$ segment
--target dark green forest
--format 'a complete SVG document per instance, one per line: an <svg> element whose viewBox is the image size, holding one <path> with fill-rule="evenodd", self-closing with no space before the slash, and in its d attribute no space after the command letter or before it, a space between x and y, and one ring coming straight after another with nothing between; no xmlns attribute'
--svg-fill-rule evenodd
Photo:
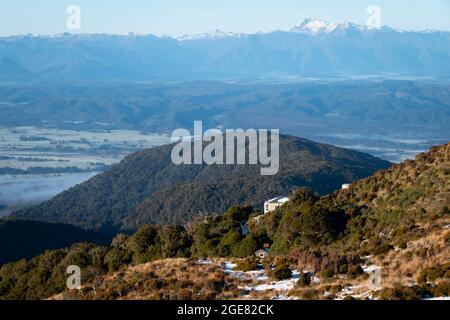
<svg viewBox="0 0 450 320"><path fill-rule="evenodd" d="M103 174L97 175L86 182L74 187L39 205L17 212L13 216L20 219L71 224L86 229L112 234L118 230L124 232L135 231L144 224L181 224L200 213L221 213L235 205L248 205L260 209L265 201L279 195L287 194L300 187L307 187L319 195L327 194L340 188L342 184L366 177L377 170L388 167L390 163L367 154L312 142L304 139L290 136L280 136L280 170L276 176L260 176L260 165L173 165L170 156L172 145L153 148L132 154Z"/></svg>
<svg viewBox="0 0 450 320"><path fill-rule="evenodd" d="M4 264L0 270L0 299L40 299L49 297L64 290L66 278L65 270L70 265L77 265L83 269L82 282L87 285L86 290L95 290L95 281L106 274L121 270L128 266L160 259L179 257L195 259L206 257L252 257L255 251L266 244L270 245L269 258L274 259L275 267L270 273L275 279L284 278L289 272L288 264L307 262L322 278L331 278L344 273L350 278L362 276L361 256L384 256L398 248L400 252L408 247L407 243L420 239L429 231L442 230L442 225L436 222L448 220L450 216L449 203L449 171L450 144L433 148L428 152L386 170L382 170L367 178L356 182L347 190L341 190L329 195L319 196L305 188L300 188L289 194L290 201L275 210L264 215L250 206L233 206L221 215L197 215L182 225L143 224L133 235L118 234L107 247L80 242L67 249L49 250L35 258ZM447 280L434 284L429 281L442 278L448 279L450 265L445 262L423 269L417 279L418 287L398 289L388 288L382 291L382 298L419 298L423 296L450 295L450 286ZM435 247L418 251L417 258L428 259L450 244L450 237L448 233L443 239L445 243ZM243 234L242 226L245 221L248 226L248 234ZM308 284L308 278L301 281Z"/></svg>

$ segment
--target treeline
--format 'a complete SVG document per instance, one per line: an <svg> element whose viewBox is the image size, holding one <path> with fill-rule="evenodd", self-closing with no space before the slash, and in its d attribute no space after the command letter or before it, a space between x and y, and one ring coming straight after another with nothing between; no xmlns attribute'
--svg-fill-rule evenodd
<svg viewBox="0 0 450 320"><path fill-rule="evenodd" d="M66 268L70 265L78 265L82 270L82 284L91 283L95 278L121 269L131 264L138 264L160 259L175 257L250 257L267 243L270 247L270 258L286 260L281 265L309 266L324 279L344 274L350 277L363 276L360 257L368 256L385 257L394 250L407 250L410 242L424 236L425 229L419 226L429 225L430 229L442 230L442 223L450 218L448 203L449 178L448 159L450 143L417 157L416 161L410 161L353 184L349 190L344 190L332 195L317 197L309 189L300 188L290 195L290 201L276 210L263 215L251 207L232 207L221 216L211 215L198 216L185 225L144 225L131 236L120 234L113 239L111 245L106 247L89 244L77 244L67 249L49 251L28 261L24 260L4 265L0 270L0 299L36 299L45 298L65 290ZM448 281L429 288L430 282L441 278L448 279L448 265L441 265L438 259L436 265L423 271L416 281L423 284L421 289L436 295L448 295L450 290ZM423 262L448 247L450 236L447 232L443 243L433 249L415 253ZM284 274L288 268L280 268L280 275ZM397 292L385 293L395 297Z"/></svg>
<svg viewBox="0 0 450 320"><path fill-rule="evenodd" d="M223 216L200 216L184 226L178 225L145 225L132 235L118 234L109 247L98 246L84 243L78 244L66 249L48 251L28 261L24 260L4 265L0 270L0 298L5 299L39 299L48 297L64 290L67 276L65 272L69 265L78 265L82 270L82 282L87 283L97 276L118 270L130 264L138 264L160 259L175 257L246 257L251 256L266 243L273 245L273 254L284 252L303 242L314 246L328 243L340 237L344 231L346 218L344 212L331 208L327 209L323 200L315 197L312 192L302 189L294 193L289 206L269 214L262 218L261 213L256 211L251 207L231 207ZM243 228L248 223L248 233L244 235ZM292 225L294 217L301 217Z"/></svg>
<svg viewBox="0 0 450 320"><path fill-rule="evenodd" d="M210 215L198 216L185 225L144 225L136 232L130 236L121 233L115 237L109 247L99 246L85 243L77 244L67 249L49 251L28 261L24 260L4 265L0 270L0 299L37 299L46 298L64 290L67 277L66 268L70 265L77 265L82 269L82 284L93 283L95 279L119 270L131 264L139 264L161 259L177 257L189 258L222 257L250 257L267 243L270 247L270 257L284 260L283 265L309 265L324 278L330 278L343 273L351 278L363 275L360 256L369 255L382 255L392 250L408 237L417 236L407 223L405 226L401 220L396 223L388 216L365 206L358 206L353 203L336 201L336 196L317 197L310 190L301 188L290 195L290 201L276 210L264 215L250 207L232 207L222 215ZM379 229L372 227L377 224L390 227L390 237L383 237L376 233ZM432 218L448 217L448 209L431 216L419 216L422 221Z"/></svg>

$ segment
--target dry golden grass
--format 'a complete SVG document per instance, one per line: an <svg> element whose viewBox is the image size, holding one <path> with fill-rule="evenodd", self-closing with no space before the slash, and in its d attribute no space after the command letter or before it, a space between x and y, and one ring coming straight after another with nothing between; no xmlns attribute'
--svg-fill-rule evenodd
<svg viewBox="0 0 450 320"><path fill-rule="evenodd" d="M232 299L238 297L239 291L234 284L235 279L223 271L222 262L219 258L210 264L199 264L195 261L190 259L166 259L143 264L131 266L123 270L97 279L97 286L93 283L85 284L81 291L67 291L59 295L52 297L52 299L92 299L143 300L168 299L172 300L221 299Z"/></svg>
<svg viewBox="0 0 450 320"><path fill-rule="evenodd" d="M444 227L450 223L450 219L444 219L438 222L421 225L424 230L424 236L407 243L407 248L389 252L387 255L378 259L376 263L383 266L382 276L383 276L383 286L391 286L395 284L410 285L416 282L421 272L426 268L439 266L450 262L450 247L445 240L448 236L450 230Z"/></svg>

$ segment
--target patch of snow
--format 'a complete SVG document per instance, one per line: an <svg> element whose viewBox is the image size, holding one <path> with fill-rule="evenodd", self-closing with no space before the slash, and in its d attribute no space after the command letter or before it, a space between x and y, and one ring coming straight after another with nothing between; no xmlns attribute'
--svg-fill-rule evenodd
<svg viewBox="0 0 450 320"><path fill-rule="evenodd" d="M242 231L242 235L245 236L248 234L248 225L247 221L244 221L240 223L240 226Z"/></svg>
<svg viewBox="0 0 450 320"><path fill-rule="evenodd" d="M364 272L369 273L373 273L373 272L381 270L381 267L376 265L372 265L368 266L363 265L362 268Z"/></svg>
<svg viewBox="0 0 450 320"><path fill-rule="evenodd" d="M277 295L271 298L273 299L270 300L294 300L297 298L293 297L289 297L284 295Z"/></svg>
<svg viewBox="0 0 450 320"><path fill-rule="evenodd" d="M326 21L320 19L310 18L306 18L296 25L290 30L291 32L311 34L312 35L324 34L328 34L336 32L345 32L350 30L362 32L363 31L368 31L368 26L359 25L352 23L348 22L338 23L330 23Z"/></svg>
<svg viewBox="0 0 450 320"><path fill-rule="evenodd" d="M203 39L212 40L216 40L234 37L238 38L242 36L242 33L226 32L217 29L213 31L208 33L203 33L192 35L190 35L186 34L180 37L176 38L179 41L200 40L205 40Z"/></svg>
<svg viewBox="0 0 450 320"><path fill-rule="evenodd" d="M367 298L373 300L374 298L373 294L373 290L368 289L361 285L357 285L353 286L354 285L350 285L346 287L345 287L338 293L337 294L337 298L334 300L341 300L345 298L350 296L354 298L359 299Z"/></svg>
<svg viewBox="0 0 450 320"><path fill-rule="evenodd" d="M258 284L253 286L249 286L243 287L244 290L249 291L266 291L270 290L281 291L289 291L293 289L299 277L299 271L294 270L292 273L292 277L289 279L277 281L273 281L269 283ZM267 276L265 276L265 273L260 275L261 280L262 279L267 280Z"/></svg>
<svg viewBox="0 0 450 320"><path fill-rule="evenodd" d="M238 265L229 261L225 261L224 264L224 271L230 273L235 273L234 268Z"/></svg>
<svg viewBox="0 0 450 320"><path fill-rule="evenodd" d="M197 262L197 264L207 265L212 263L213 262L209 259L199 259Z"/></svg>
<svg viewBox="0 0 450 320"><path fill-rule="evenodd" d="M421 300L434 300L438 301L439 300L450 301L450 297L436 297L432 298L426 298Z"/></svg>
<svg viewBox="0 0 450 320"><path fill-rule="evenodd" d="M253 271L245 272L245 274L249 276L249 277L258 281L265 281L268 279L267 275L266 275L264 270L255 270Z"/></svg>
<svg viewBox="0 0 450 320"><path fill-rule="evenodd" d="M315 276L311 279L311 283L314 284L320 284L321 282L319 277Z"/></svg>

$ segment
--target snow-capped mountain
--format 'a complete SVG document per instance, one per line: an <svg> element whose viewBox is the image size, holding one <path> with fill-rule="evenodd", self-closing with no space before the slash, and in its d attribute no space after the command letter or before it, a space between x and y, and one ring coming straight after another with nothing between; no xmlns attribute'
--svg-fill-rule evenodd
<svg viewBox="0 0 450 320"><path fill-rule="evenodd" d="M346 31L351 30L362 31L367 30L367 27L348 22L340 23L330 23L326 21L318 19L310 18L306 18L296 25L290 30L291 32L304 33L315 35L323 33L328 33L326 34L332 33L338 31Z"/></svg>
<svg viewBox="0 0 450 320"><path fill-rule="evenodd" d="M210 33L174 38L149 35L129 36L98 34L94 35L30 36L0 38L0 61L7 61L3 65L4 73L0 79L43 79L48 80L71 79L112 79L143 80L166 79L174 80L193 79L266 78L275 75L302 77L306 76L351 74L357 76L398 74L412 76L420 75L450 77L450 32L426 32L400 31L386 26L376 29L352 23L331 23L317 19L308 18L301 21L290 30L250 34L234 33L217 30ZM17 73L13 70L26 70Z"/></svg>
<svg viewBox="0 0 450 320"><path fill-rule="evenodd" d="M381 31L402 32L402 31L394 29L388 26L372 27L365 25L359 25L354 23L348 22L336 23L332 22L332 23L319 19L311 18L305 18L289 30L292 32L304 34L314 35L327 34L339 33L360 32L372 32Z"/></svg>
<svg viewBox="0 0 450 320"><path fill-rule="evenodd" d="M305 18L289 30L285 31L301 34L315 35L339 33L357 32L380 31L392 31L403 32L387 26L382 26L379 28L375 28L364 25L359 25L354 23L348 22L335 23L315 18ZM214 40L235 37L241 37L247 35L243 33L227 32L217 29L208 33L203 33L191 35L186 34L175 39L181 41L192 40L207 39ZM259 32L256 34L269 34L274 32Z"/></svg>
<svg viewBox="0 0 450 320"><path fill-rule="evenodd" d="M323 32L326 33L330 33L336 31L340 25L337 23L329 23L323 20L310 18L305 18L291 29L290 31L295 32L301 33L318 34Z"/></svg>
<svg viewBox="0 0 450 320"><path fill-rule="evenodd" d="M192 35L186 34L180 37L175 38L180 41L193 40L215 40L233 37L239 37L244 34L240 33L228 32L225 32L221 30L217 29L213 31L208 33L203 33Z"/></svg>

